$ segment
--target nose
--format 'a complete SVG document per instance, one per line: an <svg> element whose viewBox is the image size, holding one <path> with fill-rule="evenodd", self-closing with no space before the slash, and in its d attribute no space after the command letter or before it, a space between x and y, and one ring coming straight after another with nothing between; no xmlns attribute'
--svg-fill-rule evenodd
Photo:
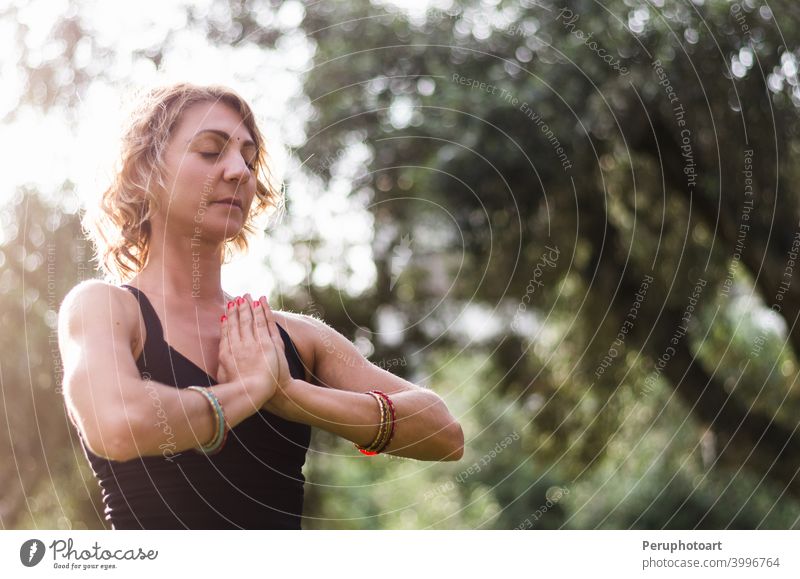
<svg viewBox="0 0 800 579"><path fill-rule="evenodd" d="M225 161L224 171L223 176L225 180L238 182L244 184L250 180L251 176L251 172L242 156L236 153L231 153Z"/></svg>

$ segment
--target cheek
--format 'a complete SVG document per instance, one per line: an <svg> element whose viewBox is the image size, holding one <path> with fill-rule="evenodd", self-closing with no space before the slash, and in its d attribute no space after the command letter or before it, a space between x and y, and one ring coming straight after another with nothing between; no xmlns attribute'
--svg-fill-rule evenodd
<svg viewBox="0 0 800 579"><path fill-rule="evenodd" d="M201 183L205 181L212 180L217 172L222 169L194 154L190 154L179 160L176 169L176 179L183 182L199 180Z"/></svg>
<svg viewBox="0 0 800 579"><path fill-rule="evenodd" d="M187 155L175 169L174 188L173 196L198 200L203 196L207 198L213 198L215 184L218 178L219 169L212 164Z"/></svg>
<svg viewBox="0 0 800 579"><path fill-rule="evenodd" d="M244 214L249 216L256 208L261 203L254 192L249 199L251 199L248 205L245 205L245 209Z"/></svg>

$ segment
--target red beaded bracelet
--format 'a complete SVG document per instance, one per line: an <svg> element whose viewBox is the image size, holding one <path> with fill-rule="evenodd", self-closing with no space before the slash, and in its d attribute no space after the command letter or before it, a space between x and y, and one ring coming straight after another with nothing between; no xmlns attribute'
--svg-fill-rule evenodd
<svg viewBox="0 0 800 579"><path fill-rule="evenodd" d="M389 412L385 402L382 398L373 391L370 391L365 394L367 394L374 398L377 402L379 407L380 419L378 430L375 437L371 443L365 447L363 447L356 443L353 444L362 454L369 455L377 454L376 450L380 447L381 442L384 438L386 429Z"/></svg>
<svg viewBox="0 0 800 579"><path fill-rule="evenodd" d="M370 390L367 393L377 400L379 404L381 415L381 419L378 431L375 438L369 446L363 447L355 443L356 448L363 454L370 456L381 453L390 443L394 435L396 414L393 403L387 394L378 390Z"/></svg>
<svg viewBox="0 0 800 579"><path fill-rule="evenodd" d="M388 447L393 437L395 430L395 421L396 417L394 405L390 397L382 391L375 390L374 392L383 398L386 402L390 412L390 417L388 433L385 438L385 442L381 445L380 449L375 452L379 453Z"/></svg>

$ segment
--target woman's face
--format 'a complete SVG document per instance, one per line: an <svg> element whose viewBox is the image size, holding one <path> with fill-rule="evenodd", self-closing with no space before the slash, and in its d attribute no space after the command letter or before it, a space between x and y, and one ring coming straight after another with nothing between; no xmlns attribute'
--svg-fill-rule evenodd
<svg viewBox="0 0 800 579"><path fill-rule="evenodd" d="M204 102L192 105L185 110L172 134L165 153L165 176L166 190L162 192L160 216L168 233L189 237L198 244L218 244L237 235L244 224L256 191L257 180L253 167L257 154L256 145L238 112L222 102ZM229 203L234 198L240 204Z"/></svg>

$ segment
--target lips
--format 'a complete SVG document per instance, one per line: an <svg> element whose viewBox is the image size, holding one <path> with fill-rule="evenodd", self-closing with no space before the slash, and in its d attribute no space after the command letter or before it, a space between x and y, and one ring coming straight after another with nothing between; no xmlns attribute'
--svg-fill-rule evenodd
<svg viewBox="0 0 800 579"><path fill-rule="evenodd" d="M230 206L232 205L242 210L242 201L236 198L230 197L229 198L225 198L214 202L214 204L222 204Z"/></svg>

